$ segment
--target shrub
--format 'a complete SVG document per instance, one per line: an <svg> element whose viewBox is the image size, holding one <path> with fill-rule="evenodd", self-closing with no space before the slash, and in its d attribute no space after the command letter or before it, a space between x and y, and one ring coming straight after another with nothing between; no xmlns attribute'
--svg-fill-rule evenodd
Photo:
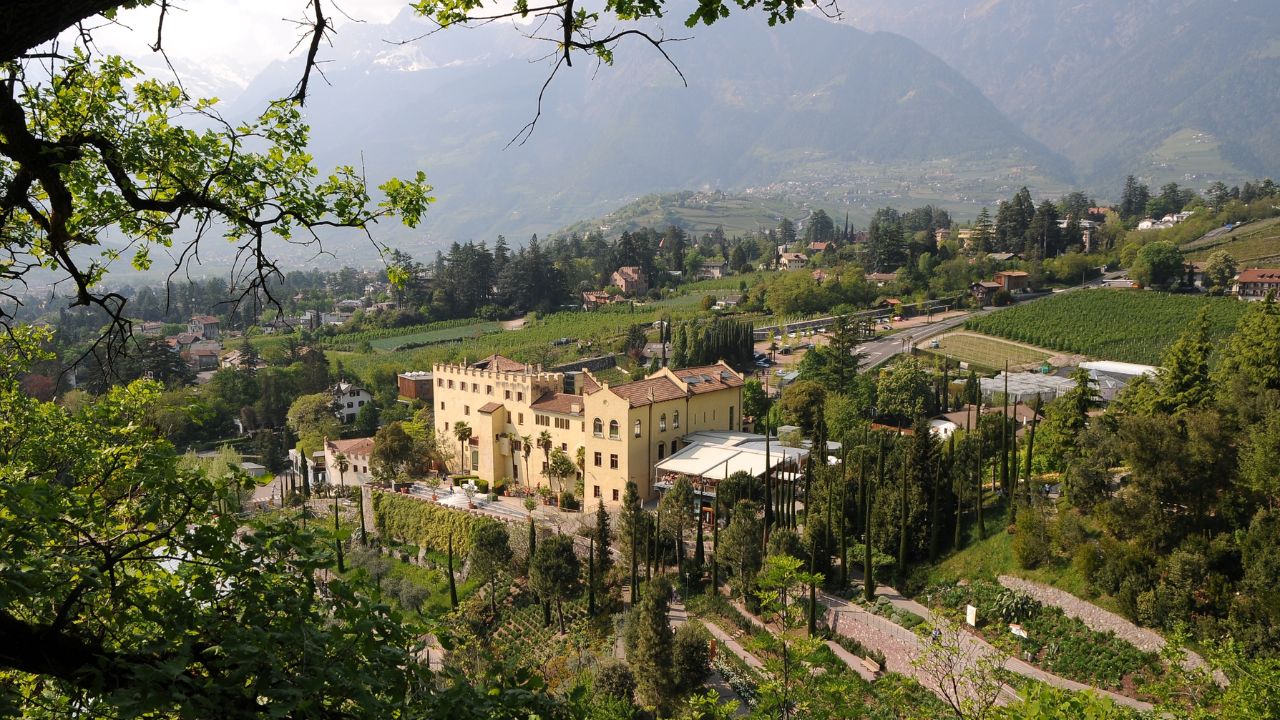
<svg viewBox="0 0 1280 720"><path fill-rule="evenodd" d="M561 510L574 510L578 509L578 503L575 496L572 491L565 490L560 494L559 503Z"/></svg>
<svg viewBox="0 0 1280 720"><path fill-rule="evenodd" d="M1006 623L1017 623L1025 621L1039 608L1039 604L1034 599L1027 595L1007 588L997 596L993 609Z"/></svg>
<svg viewBox="0 0 1280 720"><path fill-rule="evenodd" d="M1013 552L1016 560L1023 569L1032 569L1038 567L1048 561L1051 556L1047 524L1042 514L1036 511L1029 509L1018 514L1016 526L1017 530L1013 540Z"/></svg>
<svg viewBox="0 0 1280 720"><path fill-rule="evenodd" d="M681 694L690 692L702 686L711 669L710 643L712 639L709 633L700 622L690 621L681 626L675 633L672 654L672 674L676 689Z"/></svg>
<svg viewBox="0 0 1280 720"><path fill-rule="evenodd" d="M1062 554L1070 556L1074 555L1076 549L1088 540L1088 531L1078 514L1070 511L1065 511L1060 513L1054 526L1054 545Z"/></svg>
<svg viewBox="0 0 1280 720"><path fill-rule="evenodd" d="M594 680L594 688L597 693L613 699L631 701L636 685L634 676L630 668L623 662L616 660L610 660L601 664Z"/></svg>

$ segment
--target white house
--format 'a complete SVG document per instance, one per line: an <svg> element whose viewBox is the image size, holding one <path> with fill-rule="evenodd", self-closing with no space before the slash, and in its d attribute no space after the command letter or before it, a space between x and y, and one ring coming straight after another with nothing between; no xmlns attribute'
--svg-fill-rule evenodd
<svg viewBox="0 0 1280 720"><path fill-rule="evenodd" d="M374 444L374 438L357 438L345 440L326 440L324 454L325 475L330 484L360 485L372 480L371 457ZM338 457L339 453L347 461L347 468L345 472L340 472Z"/></svg>
<svg viewBox="0 0 1280 720"><path fill-rule="evenodd" d="M330 389L329 393L335 401L335 414L342 423L350 423L354 421L360 409L365 405L373 402L373 395L366 390L346 381L340 381Z"/></svg>

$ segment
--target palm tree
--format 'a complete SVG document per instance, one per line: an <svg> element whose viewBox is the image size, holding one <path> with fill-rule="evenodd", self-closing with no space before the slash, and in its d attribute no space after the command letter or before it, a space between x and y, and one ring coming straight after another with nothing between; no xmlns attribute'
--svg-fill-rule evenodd
<svg viewBox="0 0 1280 720"><path fill-rule="evenodd" d="M532 451L532 439L528 434L520 437L521 443L521 450L524 462L524 480L526 492L530 490L528 462Z"/></svg>
<svg viewBox="0 0 1280 720"><path fill-rule="evenodd" d="M460 421L455 424L454 432L456 439L460 442L459 473L466 471L466 456L465 447L472 435L472 431L468 424Z"/></svg>
<svg viewBox="0 0 1280 720"><path fill-rule="evenodd" d="M334 493L334 500L333 504L336 554L338 571L340 573L344 572L344 565L341 538L339 536L340 528L339 521L338 498L340 493ZM345 473L350 467L348 460L344 453L340 452L335 454L335 460L340 476L340 485L343 491L345 491Z"/></svg>
<svg viewBox="0 0 1280 720"><path fill-rule="evenodd" d="M538 444L544 453L544 461L549 468L551 448L553 444L550 432L545 430L540 433L538 440ZM547 477L547 473L544 469L544 477ZM551 485L549 477L548 479L548 485Z"/></svg>

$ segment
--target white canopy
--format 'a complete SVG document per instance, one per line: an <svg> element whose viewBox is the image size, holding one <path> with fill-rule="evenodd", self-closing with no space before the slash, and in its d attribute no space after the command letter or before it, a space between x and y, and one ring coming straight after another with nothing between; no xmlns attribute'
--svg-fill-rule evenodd
<svg viewBox="0 0 1280 720"><path fill-rule="evenodd" d="M763 476L770 465L775 470L781 467L797 464L810 454L805 449L786 447L772 442L766 459L763 436L746 433L728 433L694 433L684 439L689 444L670 456L657 463L655 467L659 474L673 473L710 479L721 479L740 471L745 471L756 477Z"/></svg>

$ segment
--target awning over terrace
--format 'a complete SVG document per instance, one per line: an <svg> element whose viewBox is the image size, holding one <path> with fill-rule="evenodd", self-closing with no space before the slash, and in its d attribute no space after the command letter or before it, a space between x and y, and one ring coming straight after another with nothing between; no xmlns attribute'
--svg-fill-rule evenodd
<svg viewBox="0 0 1280 720"><path fill-rule="evenodd" d="M768 467L772 466L776 477L786 480L798 478L798 470L809 454L809 450L782 446L773 438L766 457L764 436L738 432L719 433L695 433L685 437L686 446L655 465L659 478L671 474L716 481L743 470L757 477L762 477Z"/></svg>

